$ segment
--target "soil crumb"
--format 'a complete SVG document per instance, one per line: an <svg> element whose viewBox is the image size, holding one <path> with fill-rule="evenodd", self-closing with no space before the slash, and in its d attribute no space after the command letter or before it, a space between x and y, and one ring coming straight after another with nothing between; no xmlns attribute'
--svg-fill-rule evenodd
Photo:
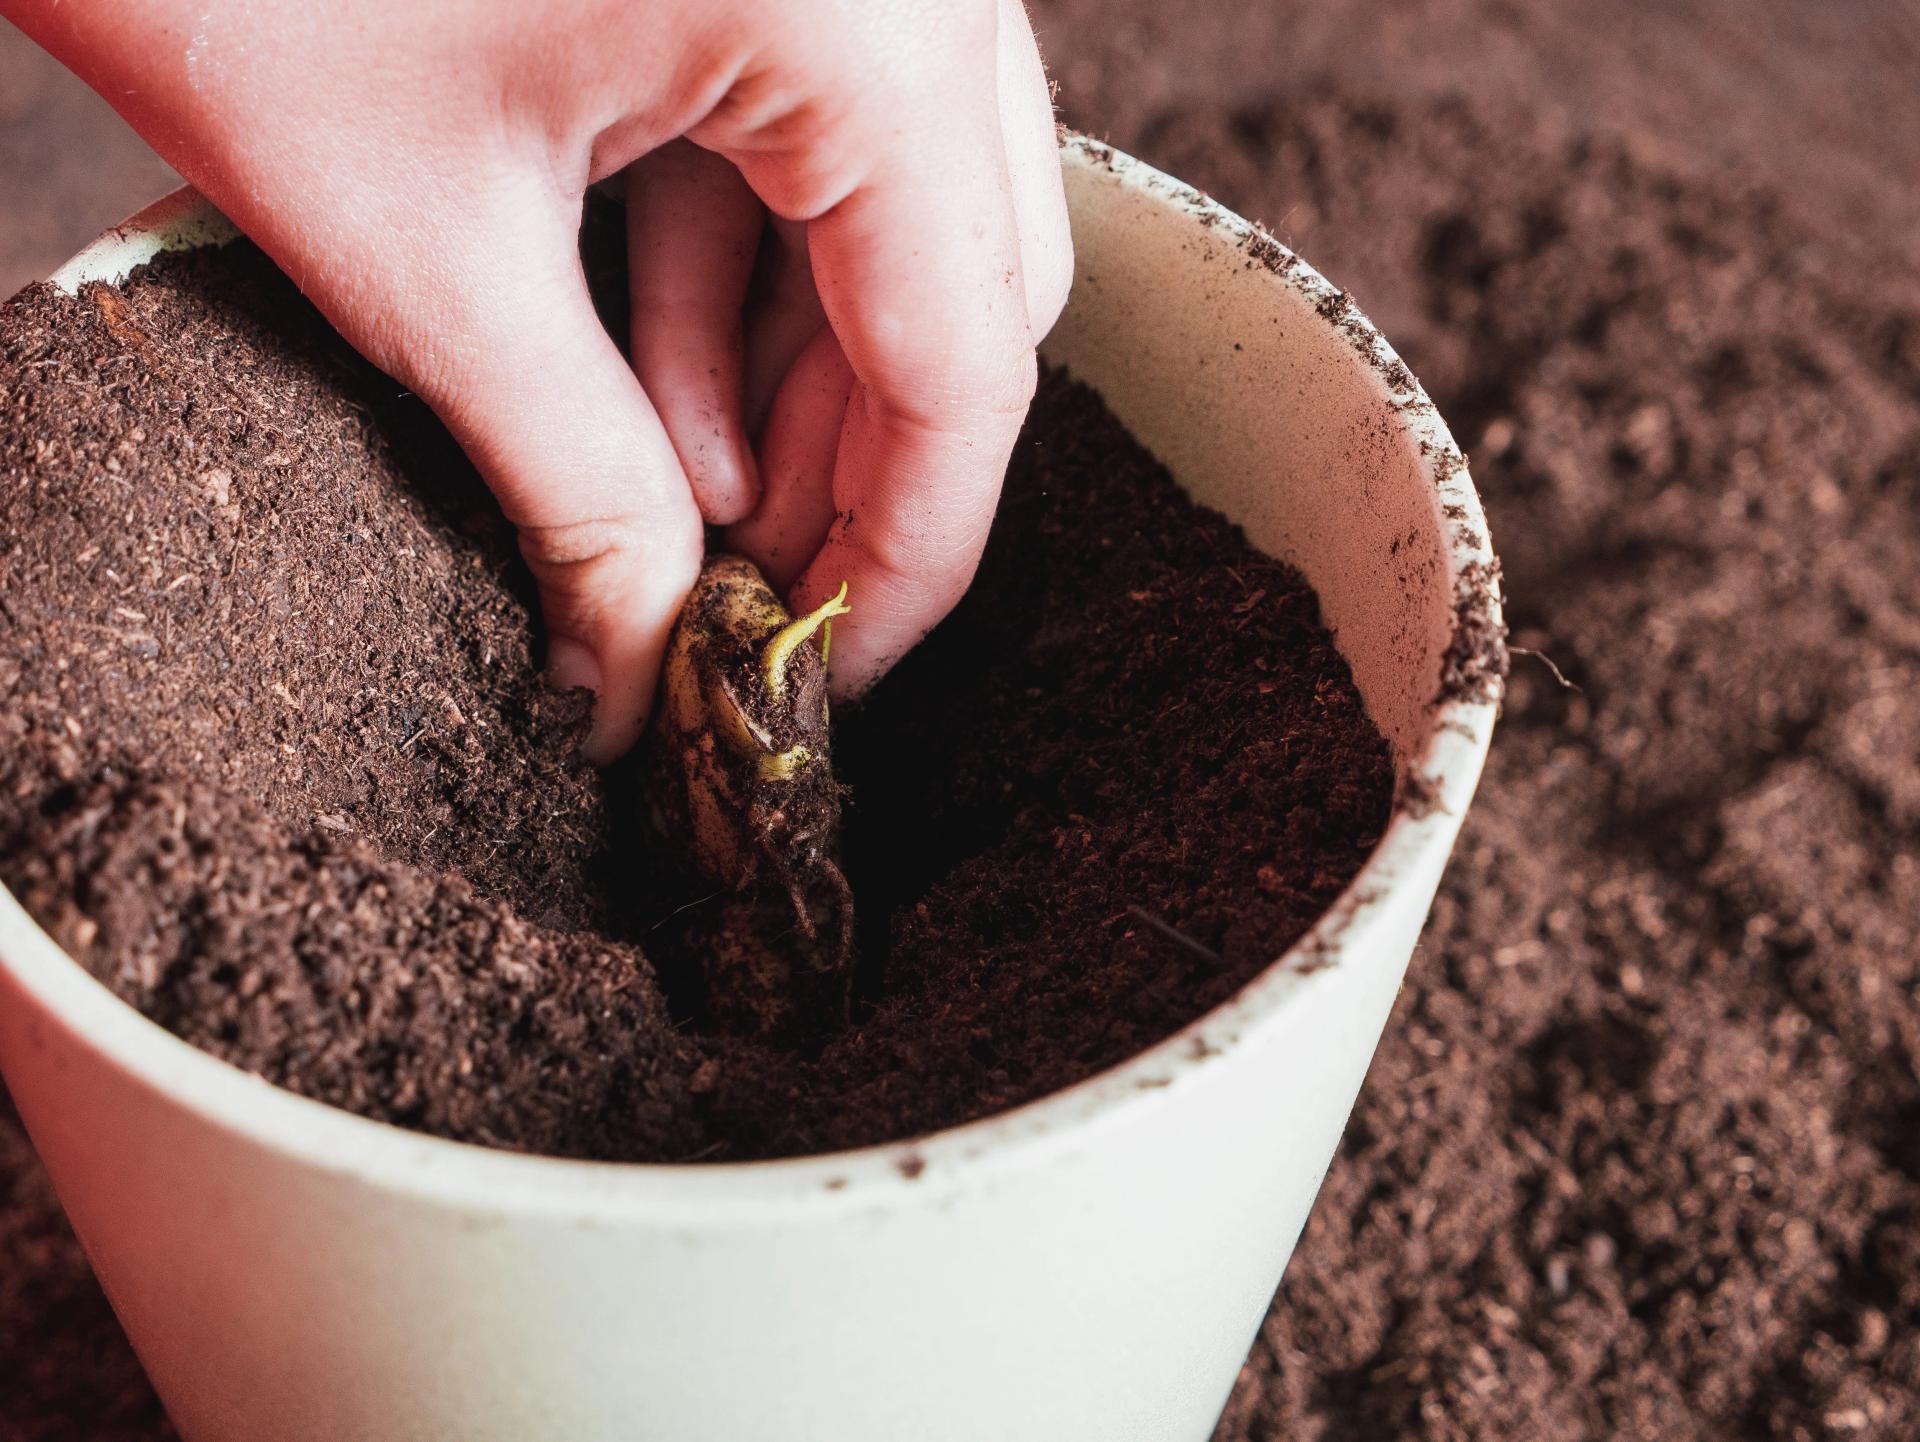
<svg viewBox="0 0 1920 1442"><path fill-rule="evenodd" d="M650 847L639 761L603 776L575 759L587 699L545 687L528 587L484 488L423 407L357 360L258 251L244 246L161 259L119 287L31 288L0 313L0 373L8 397L0 497L0 876L97 977L176 1034L310 1097L446 1137L561 1155L632 1161L757 1158L875 1143L958 1123L1034 1098L1116 1063L1223 1000L1297 938L1351 877L1386 822L1391 764L1302 579L1190 502L1084 386L1054 374L1035 408L977 584L957 615L842 724L846 870L860 894L862 972L853 1020L777 1044L707 1027L697 977L650 965L647 939L714 904Z"/></svg>

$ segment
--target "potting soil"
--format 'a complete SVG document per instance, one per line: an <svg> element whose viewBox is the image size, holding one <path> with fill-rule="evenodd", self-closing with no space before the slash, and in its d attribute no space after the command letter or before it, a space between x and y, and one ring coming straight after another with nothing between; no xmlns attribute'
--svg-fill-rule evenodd
<svg viewBox="0 0 1920 1442"><path fill-rule="evenodd" d="M422 405L356 359L262 255L246 245L162 260L121 287L33 288L0 313L0 367L10 408L0 447L6 706L0 718L0 875L73 955L144 1013L203 1048L311 1097L444 1137L559 1155L630 1161L732 1160L828 1150L910 1136L1010 1107L1091 1074L1174 1032L1274 960L1339 893L1387 822L1392 766L1301 579L1190 502L1084 387L1052 375L1030 421L980 576L962 609L839 726L848 876L859 898L861 971L851 1020L773 1047L704 1026L696 977L649 963L647 941L713 901L709 884L687 894L649 827L640 765L598 773L577 757L589 698L551 693L538 675L538 623L506 529L471 469Z"/></svg>

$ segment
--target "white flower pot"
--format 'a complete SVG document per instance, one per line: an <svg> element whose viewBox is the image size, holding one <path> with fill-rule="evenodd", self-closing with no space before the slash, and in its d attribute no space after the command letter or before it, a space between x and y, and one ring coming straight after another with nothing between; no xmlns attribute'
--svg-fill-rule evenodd
<svg viewBox="0 0 1920 1442"><path fill-rule="evenodd" d="M1362 317L1309 268L1188 188L1102 146L1074 140L1064 155L1079 265L1071 305L1046 350L1094 385L1188 488L1309 575L1374 717L1395 746L1406 796L1367 867L1315 930L1228 1003L1122 1067L1016 1111L909 1143L793 1161L702 1166L602 1166L493 1152L405 1133L291 1095L194 1050L127 1008L75 965L0 891L0 1066L120 1318L187 1442L1202 1442L1210 1432L1330 1162L1480 772L1495 714L1497 680L1442 692L1459 616L1498 621L1480 509L1451 438L1423 394ZM186 191L102 237L54 277L62 285L120 277L159 248L218 243L231 229Z"/></svg>

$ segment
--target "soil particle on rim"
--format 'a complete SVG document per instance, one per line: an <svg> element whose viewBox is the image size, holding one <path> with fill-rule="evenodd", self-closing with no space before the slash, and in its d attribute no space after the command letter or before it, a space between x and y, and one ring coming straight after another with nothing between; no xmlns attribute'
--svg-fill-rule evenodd
<svg viewBox="0 0 1920 1442"><path fill-rule="evenodd" d="M741 1159L879 1143L966 1121L1048 1093L1125 1059L1229 996L1308 927L1362 863L1389 812L1392 768L1303 580L1185 498L1088 390L1055 373L1043 383L975 589L954 617L841 723L846 869L860 893L862 971L854 1023L766 1041L712 1030L687 967L656 975L645 948L714 902L648 846L638 761L603 776L575 759L586 703L545 689L527 586L483 488L422 407L355 359L260 255L245 245L163 258L119 287L31 288L0 313L0 367L10 404L0 449L0 588L8 598L0 762L0 877L104 982L178 1034L311 1097L448 1137L607 1160Z"/></svg>
<svg viewBox="0 0 1920 1442"><path fill-rule="evenodd" d="M1297 266L1298 262L1296 257L1263 231L1255 230L1247 237L1243 249L1250 260L1277 274L1285 274Z"/></svg>
<svg viewBox="0 0 1920 1442"><path fill-rule="evenodd" d="M1500 574L1498 562L1475 562L1464 567L1456 584L1453 635L1443 656L1439 698L1443 702L1460 701L1483 702L1498 698L1509 671L1508 628L1499 616Z"/></svg>
<svg viewBox="0 0 1920 1442"><path fill-rule="evenodd" d="M1409 770L1401 774L1396 791L1395 805L1397 810L1415 819L1422 819L1444 810L1441 785L1436 779L1416 770Z"/></svg>

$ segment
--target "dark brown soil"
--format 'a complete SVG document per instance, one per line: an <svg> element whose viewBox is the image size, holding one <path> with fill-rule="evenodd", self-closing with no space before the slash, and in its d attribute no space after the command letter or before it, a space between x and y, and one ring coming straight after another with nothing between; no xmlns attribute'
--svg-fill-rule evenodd
<svg viewBox="0 0 1920 1442"><path fill-rule="evenodd" d="M1147 0L1048 0L1035 8L1071 117L1262 217L1353 293L1408 357L1468 446L1504 561L1520 643L1549 655L1583 690L1564 691L1540 660L1521 656L1491 768L1355 1120L1216 1442L1695 1442L1909 1442L1920 1433L1920 878L1920 631L1920 233L1913 7L1802 0L1413 0L1382 4L1168 6ZM0 1387L0 1437L149 1440L161 1424L43 1182L16 1140L0 1236L1 1348L26 1380L13 1403Z"/></svg>
<svg viewBox="0 0 1920 1442"><path fill-rule="evenodd" d="M156 1021L226 1059L365 1116L501 1147L622 1156L639 1145L662 1157L691 1156L706 1145L690 1086L701 1059L692 1043L659 1022L666 1008L649 967L633 948L528 924L509 906L483 898L460 876L389 863L367 841L314 830L298 833L202 783L104 782L56 798L21 838L3 870L22 881L21 897L66 948Z"/></svg>
<svg viewBox="0 0 1920 1442"><path fill-rule="evenodd" d="M795 1048L712 1031L694 967L655 975L642 950L716 901L711 878L682 885L677 848L657 854L638 762L605 778L574 758L584 700L550 694L538 676L526 590L483 489L423 410L353 358L256 251L240 248L164 260L120 288L31 289L0 313L0 364L11 412L0 444L4 683L0 875L95 975L177 1034L306 1095L443 1136L566 1155L635 1161L761 1157L878 1142L954 1124L1036 1097L1121 1060L1228 996L1302 931L1350 879L1386 820L1392 769L1303 582L1188 501L1084 388L1052 376L1035 411L978 586L958 615L845 723L846 869L862 896L864 974L851 1027L839 1006Z"/></svg>

